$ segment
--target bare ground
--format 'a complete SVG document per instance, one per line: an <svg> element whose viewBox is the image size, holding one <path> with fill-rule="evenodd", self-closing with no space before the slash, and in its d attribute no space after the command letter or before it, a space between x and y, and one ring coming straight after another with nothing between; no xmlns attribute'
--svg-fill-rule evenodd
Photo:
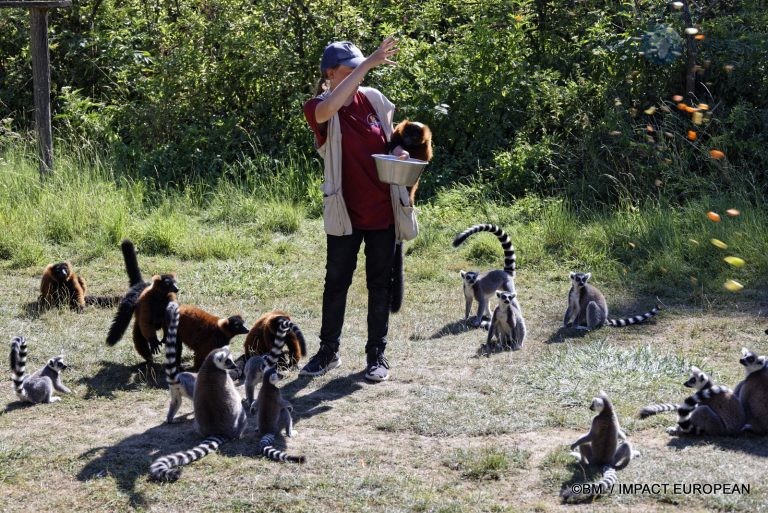
<svg viewBox="0 0 768 513"><path fill-rule="evenodd" d="M148 465L157 456L189 447L199 439L192 431L190 402L183 403L184 422L164 425L168 397L160 365L146 368L127 339L110 349L103 341L113 311L90 308L82 315L59 309L32 317L23 305L35 299L39 270L5 271L0 279L0 327L7 336L24 333L30 341L30 371L37 368L62 349L72 363L64 378L74 393L53 405L23 406L16 402L9 379L0 397L7 406L0 416L0 511L152 511L397 512L556 511L575 507L587 511L768 511L768 443L760 437L682 439L665 434L664 427L675 423L674 415L640 422L634 415L646 403L682 400L686 366L694 362L731 387L740 379L739 350L744 344L766 354L764 300L741 301L738 295L726 299L727 308L673 302L648 325L619 329L607 328L581 336L559 330L568 286L563 273L519 273L518 287L530 332L524 350L476 357L486 333L465 328L460 321L463 306L453 254L440 261L411 260L404 312L391 317L389 355L392 379L383 384L364 382L365 289L360 268L350 295L339 369L313 380L290 374L282 388L295 407L296 436L284 441L289 453L307 455L306 465L281 464L258 458L252 426L242 440L229 442L216 454L185 468L178 483L158 484L147 480ZM218 276L244 283L264 265L253 261L198 263L142 258L142 267L153 271L172 265L183 287L179 298L224 316L239 311L252 323L260 312L274 307L291 311L308 337L311 353L317 349L322 258L322 245L301 248L315 268L302 265L300 257L286 263L283 270L295 293L217 290ZM622 483L739 483L751 485L749 494L615 494L582 506L562 506L557 494L564 485L595 478L595 473L572 462L567 445L588 429L591 416L586 406L601 387L613 397L621 420L641 456L618 474ZM118 250L108 258L91 262L85 272L118 293L124 280ZM652 298L626 296L606 289L614 314L633 313L654 303ZM487 455L499 455L505 466L494 472ZM465 471L473 462L480 470L472 474ZM231 346L241 352L242 337Z"/></svg>

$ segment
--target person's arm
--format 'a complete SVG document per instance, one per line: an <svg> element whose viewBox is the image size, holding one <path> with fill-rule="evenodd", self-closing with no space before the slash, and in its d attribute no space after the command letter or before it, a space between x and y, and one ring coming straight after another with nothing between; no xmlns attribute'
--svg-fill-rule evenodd
<svg viewBox="0 0 768 513"><path fill-rule="evenodd" d="M317 123L323 123L329 120L342 107L349 97L354 94L368 71L382 64L388 64L392 65L397 64L389 58L398 52L397 43L392 37L387 37L379 46L375 52L370 55L334 88L328 96L316 106L315 117Z"/></svg>
<svg viewBox="0 0 768 513"><path fill-rule="evenodd" d="M410 158L409 152L404 149L399 145L392 149L391 154L403 160L406 160Z"/></svg>

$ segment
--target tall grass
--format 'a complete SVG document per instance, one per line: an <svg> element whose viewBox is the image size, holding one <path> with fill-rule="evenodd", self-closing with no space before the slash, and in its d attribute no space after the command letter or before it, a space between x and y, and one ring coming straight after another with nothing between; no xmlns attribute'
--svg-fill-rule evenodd
<svg viewBox="0 0 768 513"><path fill-rule="evenodd" d="M83 259L95 258L112 250L124 236L136 240L145 254L173 255L186 259L230 258L248 253L263 242L265 232L295 233L305 219L319 216L321 197L319 186L323 172L318 161L294 155L278 160L265 156L236 165L214 185L192 182L179 187L158 187L150 182L114 175L108 158L86 148L58 148L56 172L41 182L35 159L28 146L13 144L0 148L0 257L12 267L36 266L52 258L74 254ZM768 273L768 257L763 246L768 234L768 211L750 194L695 199L678 206L660 198L636 205L629 201L618 207L593 206L577 208L565 198L541 198L533 196L515 200L496 194L476 182L440 190L430 202L420 206L421 235L407 245L408 254L424 257L431 265L418 265L417 275L428 279L445 260L450 241L460 231L480 221L500 224L511 236L517 252L520 272L547 271L566 277L571 270L591 271L599 281L626 283L652 293L692 298L704 293L724 292L721 285L730 278L743 284L746 292L765 286ZM467 265L483 269L498 266L503 257L499 244L489 234L480 234L469 239L457 252ZM733 268L722 259L730 255L741 257L746 263L743 267ZM705 214L711 210L721 213L721 222L711 222ZM712 246L710 239L717 239L729 245L725 250ZM741 213L735 217L725 216L725 210L735 208Z"/></svg>
<svg viewBox="0 0 768 513"><path fill-rule="evenodd" d="M109 158L88 147L58 145L54 172L41 181L33 146L21 142L10 144L0 145L0 258L14 268L38 265L52 259L77 257L81 260L92 259L112 251L125 236L133 239L145 254L173 255L186 259L230 258L249 252L261 238L260 231L294 233L312 211L314 198L309 189L320 192L316 182L299 183L299 168L316 163L291 161L277 166L268 165L266 161L244 165L244 177L230 182L222 180L217 187L204 183L187 183L177 187L157 184L114 172Z"/></svg>

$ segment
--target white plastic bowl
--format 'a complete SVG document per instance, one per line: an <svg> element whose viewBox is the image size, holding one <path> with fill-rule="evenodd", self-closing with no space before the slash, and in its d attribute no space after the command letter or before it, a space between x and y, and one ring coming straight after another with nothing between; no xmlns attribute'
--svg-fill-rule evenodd
<svg viewBox="0 0 768 513"><path fill-rule="evenodd" d="M379 180L385 183L394 184L404 186L413 186L417 181L428 162L416 159L410 159L404 160L392 155L382 154L372 154L376 164Z"/></svg>

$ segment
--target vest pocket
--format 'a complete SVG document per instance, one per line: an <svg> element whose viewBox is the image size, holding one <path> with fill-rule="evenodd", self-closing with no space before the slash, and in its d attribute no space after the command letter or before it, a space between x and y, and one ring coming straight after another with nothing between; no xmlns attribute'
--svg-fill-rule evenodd
<svg viewBox="0 0 768 513"><path fill-rule="evenodd" d="M418 234L419 229L416 217L416 210L411 206L406 206L401 203L403 202L398 201L395 214L396 218L395 220L400 240L413 240Z"/></svg>
<svg viewBox="0 0 768 513"><path fill-rule="evenodd" d="M329 235L337 236L348 235L352 234L352 228L346 205L341 193L327 194L323 196L323 216L325 232Z"/></svg>

